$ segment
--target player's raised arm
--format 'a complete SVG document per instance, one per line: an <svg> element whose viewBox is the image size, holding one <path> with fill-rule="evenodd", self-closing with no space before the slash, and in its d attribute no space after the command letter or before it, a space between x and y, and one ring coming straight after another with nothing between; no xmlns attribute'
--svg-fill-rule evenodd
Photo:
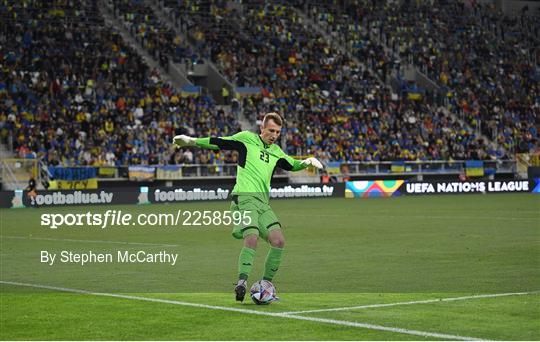
<svg viewBox="0 0 540 342"><path fill-rule="evenodd" d="M226 137L211 137L195 138L184 135L178 135L173 138L173 144L178 147L197 147L206 149L219 150L240 150L245 148L242 142L244 137L244 132L240 132L232 136Z"/></svg>
<svg viewBox="0 0 540 342"><path fill-rule="evenodd" d="M210 142L212 138L208 137L204 138L195 138L184 135L178 135L173 138L173 143L177 148L186 147L198 147L207 149L218 150L220 149L220 147Z"/></svg>
<svg viewBox="0 0 540 342"><path fill-rule="evenodd" d="M319 169L323 169L324 167L321 162L317 159L313 157L300 161L293 158L289 156L284 154L284 156L277 161L277 166L285 170L290 171L299 171L304 169L309 166L313 166Z"/></svg>

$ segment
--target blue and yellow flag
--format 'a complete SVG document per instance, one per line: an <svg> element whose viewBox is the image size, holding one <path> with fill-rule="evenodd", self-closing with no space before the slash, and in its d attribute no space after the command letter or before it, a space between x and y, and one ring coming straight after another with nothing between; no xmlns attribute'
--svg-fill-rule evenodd
<svg viewBox="0 0 540 342"><path fill-rule="evenodd" d="M484 176L484 165L482 161L470 160L471 161L466 161L465 166L466 176L469 177L480 177Z"/></svg>
<svg viewBox="0 0 540 342"><path fill-rule="evenodd" d="M391 165L391 172L400 173L406 172L405 171L405 162L393 162Z"/></svg>

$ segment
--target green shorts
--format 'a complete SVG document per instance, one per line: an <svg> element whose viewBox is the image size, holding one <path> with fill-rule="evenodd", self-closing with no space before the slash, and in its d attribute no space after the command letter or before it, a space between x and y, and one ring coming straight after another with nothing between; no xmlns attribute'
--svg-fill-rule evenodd
<svg viewBox="0 0 540 342"><path fill-rule="evenodd" d="M269 205L251 196L233 196L233 200L231 203L231 210L233 214L239 216L233 212L240 212L242 219L240 225L235 225L232 234L234 238L241 239L250 234L254 234L267 241L269 232L275 229L280 229L281 225L277 217Z"/></svg>

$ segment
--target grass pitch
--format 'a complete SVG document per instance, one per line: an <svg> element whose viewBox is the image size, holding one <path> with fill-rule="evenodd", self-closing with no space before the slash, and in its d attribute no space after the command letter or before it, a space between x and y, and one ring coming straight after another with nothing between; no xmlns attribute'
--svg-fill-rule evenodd
<svg viewBox="0 0 540 342"><path fill-rule="evenodd" d="M140 206L112 206L1 210L1 296L0 339L119 339L310 340L481 339L540 340L540 281L540 197L529 194L406 197L363 200L341 199L277 200L270 203L283 224L286 241L284 261L274 282L283 301L267 306L256 306L247 300L242 304L236 303L231 292L236 276L236 263L241 242L230 237L231 227L137 226L101 228L95 227L63 227L53 230L40 226L40 215L47 213L94 213L114 209L133 214L163 213L181 210L228 210L228 202L219 202ZM50 266L40 262L41 250L114 253L119 250L156 252L162 250L178 253L180 259L175 266L163 264L57 264ZM267 245L260 241L251 281L261 277ZM481 296L451 301L420 301L464 296ZM513 294L508 296L485 298L485 294ZM359 306L364 307L331 311L323 310ZM58 291L38 286L50 286L65 289ZM377 305L412 302L407 305ZM36 286L14 286L13 282ZM85 290L93 293L64 292ZM186 306L201 303L208 306Z"/></svg>

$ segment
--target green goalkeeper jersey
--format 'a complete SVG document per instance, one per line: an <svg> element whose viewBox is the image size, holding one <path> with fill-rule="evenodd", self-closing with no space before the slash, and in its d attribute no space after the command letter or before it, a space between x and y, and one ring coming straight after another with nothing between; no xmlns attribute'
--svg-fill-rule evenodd
<svg viewBox="0 0 540 342"><path fill-rule="evenodd" d="M298 171L306 168L307 166L285 154L277 144L266 145L259 135L253 132L243 131L229 137L224 137L196 138L196 144L198 147L217 150L235 150L239 152L236 183L232 193L238 195L250 195L258 198L268 204L271 178L276 167L289 171Z"/></svg>

